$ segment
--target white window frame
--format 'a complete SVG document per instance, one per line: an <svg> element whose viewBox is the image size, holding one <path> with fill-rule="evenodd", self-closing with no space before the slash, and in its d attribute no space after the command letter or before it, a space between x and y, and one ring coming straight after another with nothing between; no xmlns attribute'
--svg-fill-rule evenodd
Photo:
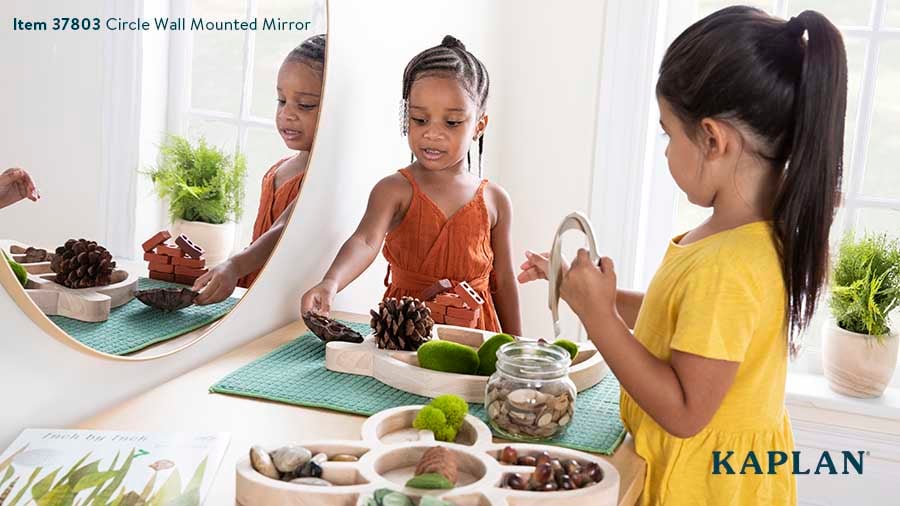
<svg viewBox="0 0 900 506"><path fill-rule="evenodd" d="M668 172L664 155L665 142L657 133L656 121L658 116L654 90L659 64L669 41L695 20L696 2L692 0L645 0L633 2L608 1L603 56L590 216L598 232L598 239L604 252L616 260L617 275L621 287L645 289L662 258L669 239L673 234L677 189ZM900 209L900 199L865 196L862 191L873 114L880 45L886 40L900 40L900 29L885 27L887 0L874 0L868 26L839 26L844 36L864 41L866 49L851 153L845 153L843 220L835 229L842 236L857 225L860 209ZM802 359L794 366L795 370L821 374L821 349L817 343L805 347ZM788 0L775 0L773 15L787 17ZM893 384L900 387L900 375L895 375Z"/></svg>
<svg viewBox="0 0 900 506"><path fill-rule="evenodd" d="M235 153L246 153L248 136L251 129L263 129L276 132L274 118L265 118L252 114L251 109L253 93L253 71L255 63L255 51L256 31L246 30L244 36L242 67L242 79L239 108L237 113L232 113L194 107L191 100L192 86L193 31L173 31L170 41L169 93L168 104L168 130L178 135L184 136L188 134L188 126L191 120L209 120L228 124L237 128L237 136L233 147ZM312 19L313 33L324 33L325 0L309 0L315 2ZM192 1L172 2L172 16L191 19ZM259 13L258 0L246 0L245 19L255 19ZM236 244L244 239L239 229L235 235L235 249L247 244ZM256 207L256 203L244 203L252 212ZM259 182L249 182L247 184L259 184Z"/></svg>

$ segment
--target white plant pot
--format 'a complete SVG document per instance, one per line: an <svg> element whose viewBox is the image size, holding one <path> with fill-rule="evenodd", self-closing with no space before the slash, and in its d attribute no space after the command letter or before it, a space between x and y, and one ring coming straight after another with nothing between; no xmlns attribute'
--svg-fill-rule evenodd
<svg viewBox="0 0 900 506"><path fill-rule="evenodd" d="M832 390L841 394L862 398L871 398L881 396L890 382L897 363L899 338L896 331L883 339L884 344L880 344L875 337L848 331L841 328L832 319L823 328L823 366L825 375Z"/></svg>
<svg viewBox="0 0 900 506"><path fill-rule="evenodd" d="M232 221L224 224L212 224L201 222L175 220L171 228L173 238L183 233L193 242L205 250L206 266L212 268L227 259L232 253L235 240L235 225Z"/></svg>

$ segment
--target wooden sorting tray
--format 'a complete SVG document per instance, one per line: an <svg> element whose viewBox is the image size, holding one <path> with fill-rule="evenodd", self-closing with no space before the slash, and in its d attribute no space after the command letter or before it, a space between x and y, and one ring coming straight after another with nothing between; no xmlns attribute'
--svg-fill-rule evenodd
<svg viewBox="0 0 900 506"><path fill-rule="evenodd" d="M539 444L493 444L490 430L482 421L470 415L466 418L455 443L436 442L431 431L417 431L411 427L416 414L423 406L406 406L383 411L369 418L362 427L362 441L302 441L289 443L304 446L313 453L352 454L360 457L358 462L324 462L322 478L336 485L329 487L294 484L271 479L255 471L250 464L249 455L242 458L236 465L236 500L242 506L278 504L288 504L296 506L362 506L377 489L387 488L418 498L425 494L434 495L457 506L538 506L552 500L554 505L563 503L569 506L604 506L617 504L620 477L617 470L605 460L587 453ZM508 473L530 474L534 467L502 464L496 459L504 446L512 446L521 454L538 454L545 451L561 459L574 459L584 464L594 462L601 466L605 477L601 482L576 490L545 492L515 490L499 487ZM405 488L405 482L412 477L416 464L427 449L436 445L447 446L456 457L460 476L456 488L449 490L422 490Z"/></svg>
<svg viewBox="0 0 900 506"><path fill-rule="evenodd" d="M327 343L325 360L326 368L333 371L373 377L389 386L411 393L431 398L446 394L458 395L468 402L483 403L488 377L484 376L449 373L430 370L419 367L416 352L395 351L378 349L373 335L368 335L362 343L332 342ZM609 368L600 354L590 342L581 342L579 346L579 351L570 368L569 375L579 392L594 386L604 378ZM476 348L497 333L468 328L436 324L433 329L433 338L455 342Z"/></svg>
<svg viewBox="0 0 900 506"><path fill-rule="evenodd" d="M139 273L127 268L116 268L112 274L112 284L105 286L80 289L71 289L54 282L55 275L51 270L49 261L41 262L24 263L24 246L13 241L4 241L3 247L12 259L22 264L29 276L25 288L26 293L45 315L52 316L58 315L86 322L100 322L108 320L111 309L125 304L132 300L138 285Z"/></svg>

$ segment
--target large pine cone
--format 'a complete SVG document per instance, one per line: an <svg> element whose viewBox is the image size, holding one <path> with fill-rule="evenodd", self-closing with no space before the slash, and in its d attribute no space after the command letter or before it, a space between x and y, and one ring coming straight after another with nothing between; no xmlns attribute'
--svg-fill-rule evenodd
<svg viewBox="0 0 900 506"><path fill-rule="evenodd" d="M420 345L429 340L434 322L431 317L430 309L422 302L417 299L405 296L399 301L395 298L389 298L380 303L378 309L369 311L372 317L370 325L374 329L377 347L383 349L406 351L416 351Z"/></svg>
<svg viewBox="0 0 900 506"><path fill-rule="evenodd" d="M67 287L77 289L109 285L111 281L111 276L116 264L112 259L111 255L104 247L100 246L94 241L69 239L64 245L57 248L51 263L51 270L57 274L55 281Z"/></svg>

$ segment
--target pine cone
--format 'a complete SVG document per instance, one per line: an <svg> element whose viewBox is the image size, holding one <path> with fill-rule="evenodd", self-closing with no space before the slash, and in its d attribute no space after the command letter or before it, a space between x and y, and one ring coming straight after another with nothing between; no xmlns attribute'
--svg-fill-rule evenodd
<svg viewBox="0 0 900 506"><path fill-rule="evenodd" d="M93 241L69 239L64 245L57 248L51 263L51 270L56 273L56 282L70 288L76 289L109 285L111 281L111 276L116 264L107 250Z"/></svg>
<svg viewBox="0 0 900 506"><path fill-rule="evenodd" d="M406 351L416 351L420 345L429 340L434 322L431 317L430 309L422 302L417 299L405 296L399 301L395 298L389 298L381 302L377 310L369 311L372 317L370 325L375 330L376 343L379 348L384 349Z"/></svg>

